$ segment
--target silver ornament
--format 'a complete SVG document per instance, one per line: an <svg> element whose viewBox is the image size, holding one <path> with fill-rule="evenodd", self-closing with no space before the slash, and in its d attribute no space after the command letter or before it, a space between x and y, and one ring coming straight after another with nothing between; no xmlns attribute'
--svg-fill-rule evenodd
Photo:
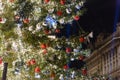
<svg viewBox="0 0 120 80"><path fill-rule="evenodd" d="M66 11L66 13L70 14L72 12L71 8L67 8Z"/></svg>
<svg viewBox="0 0 120 80"><path fill-rule="evenodd" d="M59 79L62 80L64 80L63 74L60 74L60 75Z"/></svg>
<svg viewBox="0 0 120 80"><path fill-rule="evenodd" d="M30 31L34 30L33 29L33 26L31 26L27 29Z"/></svg>
<svg viewBox="0 0 120 80"><path fill-rule="evenodd" d="M65 22L63 18L59 20L60 24L64 24Z"/></svg>
<svg viewBox="0 0 120 80"><path fill-rule="evenodd" d="M75 7L77 7L75 8L79 10L81 7L81 6L77 4Z"/></svg>
<svg viewBox="0 0 120 80"><path fill-rule="evenodd" d="M47 26L47 23L43 22L42 24L43 26Z"/></svg>
<svg viewBox="0 0 120 80"><path fill-rule="evenodd" d="M37 73L35 73L35 78L41 78L41 76Z"/></svg>

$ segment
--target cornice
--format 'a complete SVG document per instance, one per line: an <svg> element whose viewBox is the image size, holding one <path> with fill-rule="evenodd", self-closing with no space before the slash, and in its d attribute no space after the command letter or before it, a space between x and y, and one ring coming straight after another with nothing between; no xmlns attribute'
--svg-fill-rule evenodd
<svg viewBox="0 0 120 80"><path fill-rule="evenodd" d="M120 42L120 31L118 30L115 32L101 43L102 45L98 48L94 50L89 57L87 57L84 61L88 62L89 61L95 57L100 55L99 53L103 53L105 51L105 48L108 48L111 49L112 47L109 46L107 45L111 45L112 43L114 43L114 42L116 43L115 41L118 41L118 44ZM114 47L115 45L113 47ZM119 26L120 27L120 26ZM108 46L108 47L107 46Z"/></svg>

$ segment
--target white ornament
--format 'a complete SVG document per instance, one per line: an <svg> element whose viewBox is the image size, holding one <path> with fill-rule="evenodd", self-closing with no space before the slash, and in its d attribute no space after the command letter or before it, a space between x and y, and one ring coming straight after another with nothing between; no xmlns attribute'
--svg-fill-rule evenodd
<svg viewBox="0 0 120 80"><path fill-rule="evenodd" d="M77 53L79 52L79 49L73 49L74 52Z"/></svg>
<svg viewBox="0 0 120 80"><path fill-rule="evenodd" d="M33 27L31 26L27 29L30 31L34 30L33 29Z"/></svg>
<svg viewBox="0 0 120 80"><path fill-rule="evenodd" d="M71 61L74 61L74 58L71 58Z"/></svg>
<svg viewBox="0 0 120 80"><path fill-rule="evenodd" d="M66 11L66 13L70 14L72 11L70 8L67 8Z"/></svg>
<svg viewBox="0 0 120 80"><path fill-rule="evenodd" d="M53 23L52 25L55 30L57 27L57 23Z"/></svg>
<svg viewBox="0 0 120 80"><path fill-rule="evenodd" d="M36 26L36 31L43 29L42 28L41 24L39 22Z"/></svg>
<svg viewBox="0 0 120 80"><path fill-rule="evenodd" d="M77 4L75 7L79 10L81 7L81 6Z"/></svg>
<svg viewBox="0 0 120 80"><path fill-rule="evenodd" d="M59 21L62 25L63 24L65 23L64 19L60 19Z"/></svg>
<svg viewBox="0 0 120 80"><path fill-rule="evenodd" d="M43 22L42 24L43 26L47 26L47 23Z"/></svg>
<svg viewBox="0 0 120 80"><path fill-rule="evenodd" d="M82 1L78 4L81 6L83 6L84 2Z"/></svg>
<svg viewBox="0 0 120 80"><path fill-rule="evenodd" d="M20 69L16 68L14 74L19 75L20 75Z"/></svg>
<svg viewBox="0 0 120 80"><path fill-rule="evenodd" d="M74 70L71 74L71 78L75 78L75 72Z"/></svg>
<svg viewBox="0 0 120 80"><path fill-rule="evenodd" d="M41 78L41 76L37 73L35 73L35 78Z"/></svg>
<svg viewBox="0 0 120 80"><path fill-rule="evenodd" d="M60 75L59 79L62 80L64 80L63 74L60 74Z"/></svg>

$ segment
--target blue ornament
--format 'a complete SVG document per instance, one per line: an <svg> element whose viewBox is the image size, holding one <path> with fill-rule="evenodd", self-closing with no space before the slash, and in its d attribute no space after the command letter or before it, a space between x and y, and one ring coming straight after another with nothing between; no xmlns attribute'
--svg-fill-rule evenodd
<svg viewBox="0 0 120 80"><path fill-rule="evenodd" d="M48 15L45 20L46 22L49 26L49 28L53 28L57 23L57 21L49 15Z"/></svg>

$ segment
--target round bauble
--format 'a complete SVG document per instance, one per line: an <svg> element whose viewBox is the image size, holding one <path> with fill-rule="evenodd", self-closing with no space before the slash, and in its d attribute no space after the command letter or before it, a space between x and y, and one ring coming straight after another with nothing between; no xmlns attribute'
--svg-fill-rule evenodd
<svg viewBox="0 0 120 80"><path fill-rule="evenodd" d="M47 3L51 0L44 0L45 3Z"/></svg>
<svg viewBox="0 0 120 80"><path fill-rule="evenodd" d="M60 16L63 14L62 11L58 10L60 11L57 11L57 15Z"/></svg>
<svg viewBox="0 0 120 80"><path fill-rule="evenodd" d="M40 68L38 66L35 68L35 72L38 73L40 72Z"/></svg>
<svg viewBox="0 0 120 80"><path fill-rule="evenodd" d="M63 67L65 70L69 68L68 65L64 65Z"/></svg>
<svg viewBox="0 0 120 80"><path fill-rule="evenodd" d="M0 63L1 65L3 61L1 57L0 59Z"/></svg>
<svg viewBox="0 0 120 80"><path fill-rule="evenodd" d="M80 37L79 40L82 44L85 40L84 37Z"/></svg>
<svg viewBox="0 0 120 80"><path fill-rule="evenodd" d="M37 64L36 63L35 59L31 59L30 62L31 65Z"/></svg>
<svg viewBox="0 0 120 80"><path fill-rule="evenodd" d="M71 48L67 47L66 49L66 53L70 53L72 51Z"/></svg>
<svg viewBox="0 0 120 80"><path fill-rule="evenodd" d="M79 60L82 60L86 57L84 55L80 55L79 58Z"/></svg>
<svg viewBox="0 0 120 80"><path fill-rule="evenodd" d="M82 75L87 75L87 70L86 69L82 69Z"/></svg>
<svg viewBox="0 0 120 80"><path fill-rule="evenodd" d="M23 19L23 22L27 24L28 22L29 24L29 19Z"/></svg>
<svg viewBox="0 0 120 80"><path fill-rule="evenodd" d="M65 5L65 0L60 0L60 4Z"/></svg>
<svg viewBox="0 0 120 80"><path fill-rule="evenodd" d="M60 29L56 29L55 32L56 33L60 33Z"/></svg>
<svg viewBox="0 0 120 80"><path fill-rule="evenodd" d="M40 47L42 49L46 49L47 48L46 44L41 44Z"/></svg>
<svg viewBox="0 0 120 80"><path fill-rule="evenodd" d="M75 17L74 15L74 20L78 21L80 18L77 14Z"/></svg>
<svg viewBox="0 0 120 80"><path fill-rule="evenodd" d="M3 19L0 17L0 21L1 23Z"/></svg>

